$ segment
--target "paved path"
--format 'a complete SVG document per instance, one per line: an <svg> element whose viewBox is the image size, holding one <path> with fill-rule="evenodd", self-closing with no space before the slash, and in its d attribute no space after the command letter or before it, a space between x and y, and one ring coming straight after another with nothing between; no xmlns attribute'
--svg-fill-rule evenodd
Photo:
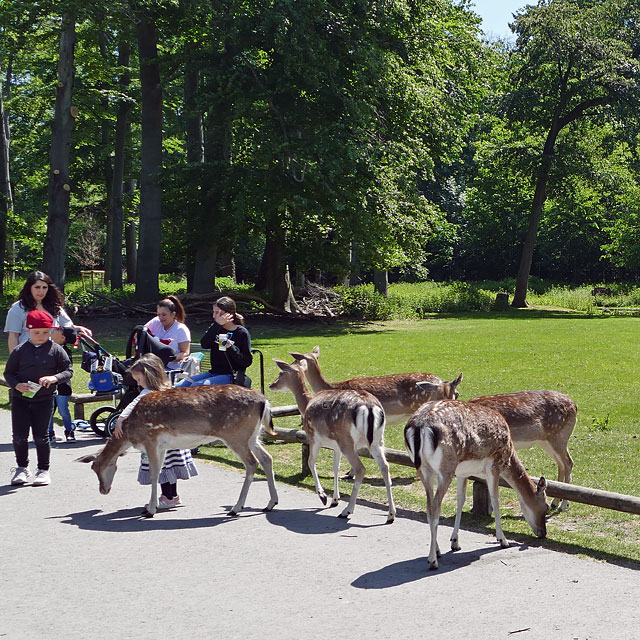
<svg viewBox="0 0 640 640"><path fill-rule="evenodd" d="M100 496L96 477L89 467L73 460L101 444L90 434L80 434L76 445L59 444L52 453L52 484L47 487L11 487L9 469L14 465L8 412L0 413L0 639L46 638L63 639L177 638L302 640L321 637L334 639L391 638L562 640L640 639L640 577L635 571L551 551L534 542L501 550L492 537L461 530L462 552L443 554L440 571L427 571L428 529L423 520L400 516L392 526L385 526L386 510L359 505L349 523L336 518L337 509L321 509L315 494L278 484L280 504L270 515L259 511L269 500L265 481L256 481L250 489L246 508L238 518L228 518L224 511L236 501L243 477L239 473L199 463L201 476L180 486L186 506L148 519L137 518L149 490L136 484L138 453L122 457L110 496ZM450 528L440 527L440 547L446 552Z"/></svg>

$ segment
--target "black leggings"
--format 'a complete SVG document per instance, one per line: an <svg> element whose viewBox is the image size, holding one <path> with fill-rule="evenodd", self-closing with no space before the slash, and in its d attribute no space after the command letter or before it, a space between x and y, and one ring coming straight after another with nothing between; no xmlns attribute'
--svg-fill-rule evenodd
<svg viewBox="0 0 640 640"><path fill-rule="evenodd" d="M161 483L162 495L169 499L174 499L177 495L177 483L171 483L167 482L165 483Z"/></svg>

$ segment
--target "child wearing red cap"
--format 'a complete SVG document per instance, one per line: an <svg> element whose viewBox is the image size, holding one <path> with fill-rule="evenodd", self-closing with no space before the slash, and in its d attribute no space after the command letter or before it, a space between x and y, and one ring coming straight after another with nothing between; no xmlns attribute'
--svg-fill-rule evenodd
<svg viewBox="0 0 640 640"><path fill-rule="evenodd" d="M36 448L38 468L33 485L50 485L50 446L48 434L49 422L53 412L53 401L56 385L71 379L73 373L69 357L61 346L51 341L52 316L44 310L32 310L27 314L26 325L29 335L29 340L16 347L10 354L5 367L4 374L6 381L14 391L11 405L12 423L12 437L17 466L11 482L12 485L23 485L33 475L29 469L28 446L29 432L31 428Z"/></svg>

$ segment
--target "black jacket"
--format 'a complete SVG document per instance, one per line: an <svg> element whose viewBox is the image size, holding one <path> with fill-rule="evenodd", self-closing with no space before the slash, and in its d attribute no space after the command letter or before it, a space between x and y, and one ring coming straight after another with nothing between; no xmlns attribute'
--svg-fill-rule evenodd
<svg viewBox="0 0 640 640"><path fill-rule="evenodd" d="M211 349L211 374L231 374L237 371L243 371L252 364L253 358L251 351L251 342L250 335L246 328L242 326L238 326L231 334L230 340L235 342L224 351L220 350L216 341L216 337L220 334L226 335L228 333L226 329L214 321L210 326L201 340L201 345L203 349Z"/></svg>
<svg viewBox="0 0 640 640"><path fill-rule="evenodd" d="M42 376L56 375L58 383L68 382L73 374L71 360L63 348L51 340L38 347L27 340L12 351L5 365L4 374L5 379L14 392L23 395L14 389L17 384L31 381L37 383ZM56 384L47 388L42 387L31 400L35 401L47 399L54 395Z"/></svg>

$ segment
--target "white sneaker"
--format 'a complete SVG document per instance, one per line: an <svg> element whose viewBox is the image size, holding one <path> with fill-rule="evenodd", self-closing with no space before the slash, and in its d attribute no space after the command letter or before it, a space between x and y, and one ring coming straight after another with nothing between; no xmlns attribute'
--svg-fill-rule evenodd
<svg viewBox="0 0 640 640"><path fill-rule="evenodd" d="M18 467L11 470L15 472L11 481L11 485L23 485L32 475L28 467Z"/></svg>
<svg viewBox="0 0 640 640"><path fill-rule="evenodd" d="M48 470L38 470L33 481L33 486L40 486L49 485L51 481L50 474Z"/></svg>

